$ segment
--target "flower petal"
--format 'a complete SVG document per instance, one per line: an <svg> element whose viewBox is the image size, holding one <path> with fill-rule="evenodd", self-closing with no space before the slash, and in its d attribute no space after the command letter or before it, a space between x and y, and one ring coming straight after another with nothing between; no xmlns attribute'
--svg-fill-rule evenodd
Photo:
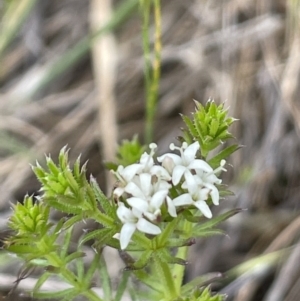
<svg viewBox="0 0 300 301"><path fill-rule="evenodd" d="M212 168L208 163L203 160L197 159L193 160L188 166L189 169L198 169L202 170L206 172L213 172L213 169Z"/></svg>
<svg viewBox="0 0 300 301"><path fill-rule="evenodd" d="M120 198L120 197L125 191L124 187L116 187L118 188L114 189L113 194L114 197L119 198Z"/></svg>
<svg viewBox="0 0 300 301"><path fill-rule="evenodd" d="M145 198L145 197L142 191L138 185L133 182L131 182L127 184L125 188L125 191L135 197L144 198Z"/></svg>
<svg viewBox="0 0 300 301"><path fill-rule="evenodd" d="M193 175L192 174L189 170L186 170L184 175L185 177L186 182L184 183L183 187L187 187L185 188L193 195L199 190L199 186L197 184L197 177Z"/></svg>
<svg viewBox="0 0 300 301"><path fill-rule="evenodd" d="M138 230L145 233L150 234L156 235L161 233L161 231L159 227L151 223L145 219L144 218L140 218L136 226Z"/></svg>
<svg viewBox="0 0 300 301"><path fill-rule="evenodd" d="M134 216L131 211L131 210L126 207L125 206L122 202L117 209L117 215L122 222L123 223L125 223L129 221L133 221L135 217Z"/></svg>
<svg viewBox="0 0 300 301"><path fill-rule="evenodd" d="M161 214L160 210L158 210L153 213L149 212L145 212L143 215L149 220L154 221L156 220L158 215L162 215Z"/></svg>
<svg viewBox="0 0 300 301"><path fill-rule="evenodd" d="M161 190L157 192L156 192L152 197L150 201L150 206L156 209L159 209L162 205L162 204L168 193L168 190Z"/></svg>
<svg viewBox="0 0 300 301"><path fill-rule="evenodd" d="M176 207L175 206L173 202L170 197L167 196L166 201L167 199L167 203L168 213L173 217L177 217Z"/></svg>
<svg viewBox="0 0 300 301"><path fill-rule="evenodd" d="M142 191L145 196L149 196L151 194L152 186L151 180L152 178L150 174L148 173L144 173L140 174L140 186Z"/></svg>
<svg viewBox="0 0 300 301"><path fill-rule="evenodd" d="M171 177L169 173L165 168L161 166L156 165L152 167L150 171L151 175L155 175L159 178L163 180L169 181L170 179L171 181Z"/></svg>
<svg viewBox="0 0 300 301"><path fill-rule="evenodd" d="M195 159L196 154L200 147L199 142L197 141L187 147L184 151L183 154L186 162L190 163L191 162Z"/></svg>
<svg viewBox="0 0 300 301"><path fill-rule="evenodd" d="M168 154L165 154L157 158L158 162L163 162L166 157L169 157L172 161L173 159L174 164L177 165L182 164L182 159L179 155L170 153L166 153Z"/></svg>
<svg viewBox="0 0 300 301"><path fill-rule="evenodd" d="M119 173L121 176L127 183L131 181L133 178L138 172L142 167L141 164L133 164L128 166L123 169Z"/></svg>
<svg viewBox="0 0 300 301"><path fill-rule="evenodd" d="M172 177L172 181L175 186L179 183L185 171L187 170L185 166L180 165L176 165L173 171Z"/></svg>
<svg viewBox="0 0 300 301"><path fill-rule="evenodd" d="M174 199L173 198L173 203L176 207L178 206L189 205L194 203L194 202L190 194L188 193L184 193L186 194L183 194L179 196Z"/></svg>
<svg viewBox="0 0 300 301"><path fill-rule="evenodd" d="M134 197L132 197L127 199L127 202L131 207L136 209L142 213L148 211L149 206L147 201L145 199Z"/></svg>
<svg viewBox="0 0 300 301"><path fill-rule="evenodd" d="M205 217L210 218L212 217L212 215L211 211L209 207L206 203L205 201L200 200L194 203L194 204L202 213Z"/></svg>
<svg viewBox="0 0 300 301"><path fill-rule="evenodd" d="M136 229L136 225L132 223L128 223L124 224L121 230L120 235L120 241L121 249L124 250L128 245L132 236Z"/></svg>
<svg viewBox="0 0 300 301"><path fill-rule="evenodd" d="M219 193L218 189L213 185L208 183L204 185L211 190L210 194L212 199L212 201L214 205L219 205Z"/></svg>

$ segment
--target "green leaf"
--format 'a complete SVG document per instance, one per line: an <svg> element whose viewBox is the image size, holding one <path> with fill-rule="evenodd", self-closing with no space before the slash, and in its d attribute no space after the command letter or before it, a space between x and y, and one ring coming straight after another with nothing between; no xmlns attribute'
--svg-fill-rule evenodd
<svg viewBox="0 0 300 301"><path fill-rule="evenodd" d="M65 258L66 257L68 252L71 239L73 230L73 228L69 228L65 233L63 243L61 250L60 255L61 258Z"/></svg>
<svg viewBox="0 0 300 301"><path fill-rule="evenodd" d="M86 256L87 255L83 252L81 251L77 251L65 257L64 262L64 264L68 264L75 259L81 258Z"/></svg>
<svg viewBox="0 0 300 301"><path fill-rule="evenodd" d="M181 291L182 295L186 295L190 293L197 287L205 286L222 277L222 274L220 273L209 273L195 278L191 281L181 287Z"/></svg>
<svg viewBox="0 0 300 301"><path fill-rule="evenodd" d="M119 165L113 162L109 162L108 161L104 162L104 165L107 170L110 170L117 171L117 169Z"/></svg>
<svg viewBox="0 0 300 301"><path fill-rule="evenodd" d="M47 280L51 275L51 273L47 272L46 272L44 273L40 276L39 277L38 281L36 282L34 287L33 289L33 293L34 295Z"/></svg>
<svg viewBox="0 0 300 301"><path fill-rule="evenodd" d="M146 250L145 252L144 250L138 259L134 264L131 264L125 267L125 270L132 270L141 269L145 267L149 262L152 254L154 252L151 250Z"/></svg>
<svg viewBox="0 0 300 301"><path fill-rule="evenodd" d="M58 196L56 198L52 197L45 197L44 200L47 205L59 211L69 214L80 215L82 212L82 208L81 208L78 206L68 204L68 203L63 201L68 200L69 203L70 203L70 198L60 195L56 195ZM73 198L73 202L74 204L74 200Z"/></svg>
<svg viewBox="0 0 300 301"><path fill-rule="evenodd" d="M62 229L65 230L66 230L71 227L77 223L82 221L84 219L82 214L77 214L79 215L75 215L69 218L68 219L68 220L64 222Z"/></svg>
<svg viewBox="0 0 300 301"><path fill-rule="evenodd" d="M231 217L243 211L243 209L237 208L224 213L218 216L211 219L206 222L196 226L194 229L200 230L204 230L209 229L215 226L221 222L226 220Z"/></svg>
<svg viewBox="0 0 300 301"><path fill-rule="evenodd" d="M225 232L223 230L217 229L210 229L206 230L194 228L192 232L192 235L196 237L207 237L219 235L225 235Z"/></svg>
<svg viewBox="0 0 300 301"><path fill-rule="evenodd" d="M85 273L84 283L84 287L88 288L86 289L90 288L92 281L93 276L95 273L95 272L97 269L100 258L100 254L99 253L95 253L93 261L91 262L86 274Z"/></svg>
<svg viewBox="0 0 300 301"><path fill-rule="evenodd" d="M85 276L84 263L82 258L78 258L80 259L76 260L75 265L76 263L77 277L79 282L83 282L83 280Z"/></svg>
<svg viewBox="0 0 300 301"><path fill-rule="evenodd" d="M187 127L189 132L193 137L197 137L197 132L194 125L192 120L186 116L185 115L181 115L182 118Z"/></svg>
<svg viewBox="0 0 300 301"><path fill-rule="evenodd" d="M159 235L154 239L157 239L158 246L160 247L164 247L166 244L168 239L174 231L176 227L180 221L181 220L180 215L178 218L174 218L171 222L167 223L167 225L160 235Z"/></svg>
<svg viewBox="0 0 300 301"><path fill-rule="evenodd" d="M188 263L187 261L181 258L175 257L174 256L170 254L169 250L165 249L161 249L156 252L156 256L158 256L162 262L164 262L168 264L172 264L187 265Z"/></svg>
<svg viewBox="0 0 300 301"><path fill-rule="evenodd" d="M111 300L112 298L112 289L111 285L110 276L108 272L107 266L105 261L103 257L101 255L99 265L99 274L101 281L101 285L103 289L104 295L104 299L107 300Z"/></svg>
<svg viewBox="0 0 300 301"><path fill-rule="evenodd" d="M69 296L77 296L78 294L77 290L76 293L76 295L74 294L74 288L70 288L63 290L59 291L39 292L34 293L33 296L34 298L49 299L60 299L66 297L68 298ZM74 298L72 297L71 301ZM69 300L71 299L67 299L65 300Z"/></svg>
<svg viewBox="0 0 300 301"><path fill-rule="evenodd" d="M146 149L146 146L141 145L138 140L138 136L136 134L131 141L127 140L123 140L121 145L118 148L117 153L118 165L122 165L125 167L131 164L138 162L141 156Z"/></svg>
<svg viewBox="0 0 300 301"><path fill-rule="evenodd" d="M222 160L226 158L236 151L242 147L243 146L235 144L230 146L229 146L223 150L215 156L208 161L209 165L213 166L211 167L214 168L215 168L219 166L221 161Z"/></svg>
<svg viewBox="0 0 300 301"><path fill-rule="evenodd" d="M35 253L37 256L37 251L35 246L33 245L11 245L6 248L7 251L17 254L31 254Z"/></svg>
<svg viewBox="0 0 300 301"><path fill-rule="evenodd" d="M79 243L80 246L84 244L88 241L94 239L96 240L96 243L98 246L108 244L112 238L112 237L115 233L114 229L110 228L102 228L104 229L100 229L94 230L89 233L85 234L82 238Z"/></svg>
<svg viewBox="0 0 300 301"><path fill-rule="evenodd" d="M114 299L114 301L121 301L125 291L127 288L127 284L130 276L130 272L124 271L123 271L121 279L118 285Z"/></svg>
<svg viewBox="0 0 300 301"><path fill-rule="evenodd" d="M96 178L91 177L90 180L91 186L98 202L103 209L105 213L109 216L113 218L116 216L116 211L115 206L113 206L111 202L105 195L100 188L98 184L95 179Z"/></svg>
<svg viewBox="0 0 300 301"><path fill-rule="evenodd" d="M209 135L213 137L215 137L219 128L219 121L215 119L213 119L210 125L209 131Z"/></svg>

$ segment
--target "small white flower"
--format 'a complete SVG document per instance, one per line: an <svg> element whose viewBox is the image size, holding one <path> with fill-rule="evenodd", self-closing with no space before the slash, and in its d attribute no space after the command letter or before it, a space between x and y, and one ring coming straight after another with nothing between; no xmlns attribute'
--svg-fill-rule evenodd
<svg viewBox="0 0 300 301"><path fill-rule="evenodd" d="M209 190L206 188L202 188L204 189L201 189L196 193L192 195L190 193L186 193L179 196L173 200L174 205L177 206L193 205L199 209L205 217L210 218L212 217L212 213L209 207L205 201L207 200Z"/></svg>
<svg viewBox="0 0 300 301"><path fill-rule="evenodd" d="M198 186L203 187L210 189L210 193L214 205L219 205L219 192L215 185L216 184L221 184L222 180L218 178L215 174L221 171L226 171L225 167L224 166L226 162L225 160L222 160L219 167L214 170L209 171L211 172L206 172L202 170L198 169L194 170L196 171L196 175L194 176L194 180L195 180ZM182 188L187 189L187 184L185 181L182 186ZM190 182L190 185L192 185L192 182Z"/></svg>
<svg viewBox="0 0 300 301"><path fill-rule="evenodd" d="M158 158L158 161L163 163L162 164L167 170L172 172L172 183L176 186L181 180L183 175L185 178L187 174L192 174L191 170L199 169L204 171L209 172L213 171L209 164L202 160L196 158L196 154L200 147L199 143L198 141L188 146L186 142L183 143L181 148L177 147L172 143L169 148L172 150L179 149L181 156L172 153L168 153ZM172 160L173 164L169 161Z"/></svg>
<svg viewBox="0 0 300 301"><path fill-rule="evenodd" d="M149 146L150 150L151 148L150 154L145 153L141 156L140 161L141 169L138 173L148 173L156 176L163 180L169 181L171 178L170 174L168 172L164 167L157 165L154 164L153 156L154 156L157 146L155 143L151 143Z"/></svg>
<svg viewBox="0 0 300 301"><path fill-rule="evenodd" d="M132 236L136 229L140 231L148 234L157 235L161 233L161 231L159 227L153 224L144 218L142 212L134 208L131 210L126 207L123 203L120 203L117 211L117 215L123 224L119 237L120 241L121 249L124 250L128 245ZM116 238L119 236L115 236Z"/></svg>
<svg viewBox="0 0 300 301"><path fill-rule="evenodd" d="M115 174L115 175L119 181L119 183L118 187L114 190L113 194L118 198L124 193L126 185L127 185L142 168L143 167L139 164L133 164L124 168L122 165L118 166L118 168L116 172L114 171L111 172Z"/></svg>
<svg viewBox="0 0 300 301"><path fill-rule="evenodd" d="M186 174L185 179L186 181L182 184L182 188L188 190L188 193L182 195L174 199L173 202L175 206L192 205L196 206L207 218L211 218L212 214L210 209L206 202L210 194L210 196L214 205L219 205L219 192L214 184L220 184L222 181L216 177L215 173L217 173L222 170L227 171L224 167L226 161L222 160L219 167L214 170L211 167L211 171L207 172L203 170L199 169L195 169L196 173L195 175L190 174Z"/></svg>
<svg viewBox="0 0 300 301"><path fill-rule="evenodd" d="M156 151L157 145L155 143L151 143L150 145L149 143L150 153L151 154L146 153L146 152L142 154L141 158L140 159L140 163L142 167L143 172L149 172L151 168L152 168L154 164L153 156L155 153L155 149Z"/></svg>
<svg viewBox="0 0 300 301"><path fill-rule="evenodd" d="M153 178L150 174L146 173L142 173L126 186L126 192L133 196L127 199L127 203L133 208L135 208L143 213L144 216L153 221L157 219L157 218L161 213L160 209L163 203L167 196L171 185L164 181L157 179L156 178L157 182L153 183Z"/></svg>

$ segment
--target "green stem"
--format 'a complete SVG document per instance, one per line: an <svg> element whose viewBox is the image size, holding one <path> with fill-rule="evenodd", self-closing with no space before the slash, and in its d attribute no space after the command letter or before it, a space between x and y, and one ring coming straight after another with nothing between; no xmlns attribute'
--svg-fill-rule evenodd
<svg viewBox="0 0 300 301"><path fill-rule="evenodd" d="M154 119L156 111L158 96L160 78L161 68L161 51L162 47L161 42L161 11L160 0L154 0L154 14L155 28L154 51L154 59L152 68L151 70L150 57L150 49L149 28L149 24L150 8L148 0L147 5L144 10L143 38L144 53L145 61L145 69L146 91L146 121L145 136L145 140L147 144L151 143L153 141Z"/></svg>
<svg viewBox="0 0 300 301"><path fill-rule="evenodd" d="M64 279L71 285L76 289L78 290L78 295L80 294L87 297L89 299L87 300L96 301L103 301L96 293L89 289L87 292L85 289L81 292L80 287L82 287L82 283L79 282L80 279L72 272L68 269L66 267L58 255L59 254L53 253L49 253L46 257L50 264L51 265L59 267L59 274L60 272L62 278Z"/></svg>
<svg viewBox="0 0 300 301"><path fill-rule="evenodd" d="M94 291L90 290L87 291L81 294L84 296L90 301L102 301L104 300L100 298Z"/></svg>
<svg viewBox="0 0 300 301"><path fill-rule="evenodd" d="M154 265L157 277L159 277L162 283L163 283L164 295L166 300L172 300L177 299L175 298L179 296L179 290L175 287L174 283L175 284L173 276L169 265L161 260L157 257L154 257Z"/></svg>
<svg viewBox="0 0 300 301"><path fill-rule="evenodd" d="M175 277L174 283L177 291L180 291L180 287L181 288L185 270L185 266L181 265L174 265L173 271L174 279ZM177 252L176 257L183 259L183 260L187 260L188 254L188 247L180 247ZM193 225L193 224L185 220L183 223L183 228L186 233L191 233Z"/></svg>
<svg viewBox="0 0 300 301"><path fill-rule="evenodd" d="M143 8L142 6L143 12L143 20L142 31L144 59L145 66L144 68L144 72L146 88L146 97L148 97L150 89L151 81L151 69L150 48L149 28L150 24L150 2L151 1L147 0L143 2Z"/></svg>
<svg viewBox="0 0 300 301"><path fill-rule="evenodd" d="M67 280L67 282L76 288L78 287L78 283L77 278L72 272L65 267L65 265L60 258L57 253L51 253L46 256L46 257L49 262L49 264L54 266L55 267L59 267L59 271L63 278Z"/></svg>

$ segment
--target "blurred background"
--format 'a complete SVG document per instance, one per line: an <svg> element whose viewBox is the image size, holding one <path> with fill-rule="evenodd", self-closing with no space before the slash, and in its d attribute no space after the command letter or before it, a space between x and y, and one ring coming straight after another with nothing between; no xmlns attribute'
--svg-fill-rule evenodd
<svg viewBox="0 0 300 301"><path fill-rule="evenodd" d="M168 150L168 146L180 132L182 124L179 112L188 115L195 110L193 99L204 103L210 98L229 107L229 115L239 119L231 128L237 140L244 147L232 156L223 181L235 191L235 196L225 199L215 212L219 212L237 207L247 209L224 223L223 227L228 236L200 240L191 251L186 280L215 270L224 273L224 277L216 282L216 289L229 295L228 300L243 301L298 301L300 293L300 219L299 215L300 169L300 0L162 0L162 71L155 127L155 140L161 153ZM83 162L88 160L88 172L96 177L102 189L110 194L112 180L104 168L103 161L113 160L116 146L123 139L131 139L136 133L143 142L144 131L145 99L141 27L142 23L138 0L116 1L102 0L0 0L0 234L5 237L7 219L11 213L11 203L22 200L25 193L38 194L39 186L30 168L37 158L41 163L46 153L55 158L62 147L68 144L72 161L81 153ZM16 275L15 269L5 264L5 254L0 253L0 290L4 293L13 286L7 277ZM108 33L103 31L91 42L91 34L108 25L114 30ZM12 300L25 300L24 296L17 295Z"/></svg>

